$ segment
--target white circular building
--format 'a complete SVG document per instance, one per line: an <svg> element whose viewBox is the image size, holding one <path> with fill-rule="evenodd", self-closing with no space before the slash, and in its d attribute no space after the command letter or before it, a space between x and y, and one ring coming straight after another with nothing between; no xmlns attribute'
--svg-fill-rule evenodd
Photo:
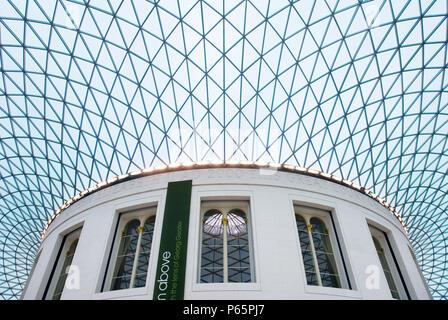
<svg viewBox="0 0 448 320"><path fill-rule="evenodd" d="M181 299L432 299L416 260L403 220L386 202L367 190L345 180L318 171L283 165L279 166L241 162L237 163L202 163L146 169L103 182L75 196L56 212L46 227L36 260L23 295L23 299L154 299L158 300Z"/></svg>
<svg viewBox="0 0 448 320"><path fill-rule="evenodd" d="M237 288L241 298L327 298L331 297L420 299L430 297L408 248L410 244L433 299L448 299L448 2L432 0L245 0L229 1L117 0L0 0L0 300L71 298L228 298ZM190 190L181 203L170 188ZM269 168L258 174L261 162L282 164ZM223 177L206 179L210 171ZM190 162L197 165L171 165Z"/></svg>

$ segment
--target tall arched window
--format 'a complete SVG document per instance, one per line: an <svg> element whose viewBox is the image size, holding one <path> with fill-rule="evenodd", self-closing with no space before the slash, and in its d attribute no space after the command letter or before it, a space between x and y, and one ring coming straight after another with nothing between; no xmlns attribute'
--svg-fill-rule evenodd
<svg viewBox="0 0 448 320"><path fill-rule="evenodd" d="M295 214L297 230L299 235L300 244L306 277L308 285L318 285L318 277L316 271L313 250L307 228L307 224L304 218L301 215Z"/></svg>
<svg viewBox="0 0 448 320"><path fill-rule="evenodd" d="M389 241L385 232L373 226L369 225L370 230L374 246L379 259L380 264L385 276L387 284L393 298L396 299L410 299L410 297L405 284L400 274L399 267L394 257Z"/></svg>
<svg viewBox="0 0 448 320"><path fill-rule="evenodd" d="M334 237L331 237L330 232L332 229L330 213L323 210L301 206L295 206L295 212L296 224L307 282L308 285L312 285L338 288L349 287L348 280L343 272L345 270L339 250L333 248L339 249L337 242Z"/></svg>
<svg viewBox="0 0 448 320"><path fill-rule="evenodd" d="M380 242L373 236L372 235L373 242L378 255L379 259L389 287L392 297L396 299L400 299L399 298L398 290L396 286L388 263L386 257L384 249L381 246Z"/></svg>
<svg viewBox="0 0 448 320"><path fill-rule="evenodd" d="M216 283L223 282L223 226L222 221L223 215L218 209L211 209L204 214L202 222L202 244L201 267L201 282L210 283Z"/></svg>
<svg viewBox="0 0 448 320"><path fill-rule="evenodd" d="M227 228L227 255L228 259L227 263L228 267L228 282L251 282L250 261L248 230L247 222L248 222L246 214L243 210L237 209L232 209L227 214L227 225L223 227Z"/></svg>
<svg viewBox="0 0 448 320"><path fill-rule="evenodd" d="M112 279L112 285L111 289L114 290L123 289L131 287L131 280L134 267L134 263L136 258L136 253L140 235L139 236L139 231L140 221L135 219L127 223L124 229L121 234L120 247L116 260L115 270L114 275Z"/></svg>
<svg viewBox="0 0 448 320"><path fill-rule="evenodd" d="M202 203L203 214L202 219L201 246L201 258L200 283L242 283L254 281L251 257L250 239L247 213L249 209L247 202L207 201Z"/></svg>
<svg viewBox="0 0 448 320"><path fill-rule="evenodd" d="M79 239L77 237L76 239L72 241L68 250L65 255L64 263L61 270L59 277L52 300L60 300L65 284L69 271L69 269L72 264L73 259Z"/></svg>
<svg viewBox="0 0 448 320"><path fill-rule="evenodd" d="M111 255L109 270L110 274L106 273L106 279L108 290L116 290L132 288L144 287L146 283L147 274L151 251L155 221L156 207L151 207L128 212L121 214L116 237Z"/></svg>
<svg viewBox="0 0 448 320"><path fill-rule="evenodd" d="M53 268L50 279L44 293L44 299L59 300L61 299L63 293L66 288L66 282L69 275L72 269L72 265L81 232L81 228L71 232L63 237L61 246L58 255L57 260ZM57 277L52 276L57 274ZM76 276L73 272L73 276ZM78 278L73 280L79 280Z"/></svg>
<svg viewBox="0 0 448 320"><path fill-rule="evenodd" d="M336 262L334 257L334 253L329 236L328 230L324 222L320 219L314 217L310 219L311 229L311 233L316 254L317 262L322 283L322 286L340 288L341 286L338 275Z"/></svg>
<svg viewBox="0 0 448 320"><path fill-rule="evenodd" d="M155 224L155 216L150 216L145 222L143 227L143 231L141 235L140 254L137 263L137 268L136 270L134 287L141 287L145 286L147 273L149 262L153 237L154 228Z"/></svg>

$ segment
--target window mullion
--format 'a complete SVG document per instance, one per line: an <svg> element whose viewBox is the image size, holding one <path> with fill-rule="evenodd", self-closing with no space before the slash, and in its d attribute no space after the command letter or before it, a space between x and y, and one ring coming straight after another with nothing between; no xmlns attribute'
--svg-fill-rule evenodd
<svg viewBox="0 0 448 320"><path fill-rule="evenodd" d="M312 251L313 260L315 268L316 275L319 287L320 286L322 286L322 281L319 268L316 252L313 239L311 229L312 231L312 225L308 223L307 226L308 234Z"/></svg>
<svg viewBox="0 0 448 320"><path fill-rule="evenodd" d="M249 267L250 273L250 278L251 280L254 279L253 269L254 267L252 251L252 249L250 245L248 245L249 257L250 269ZM251 238L251 234L249 231L248 217L247 219L246 217L245 221L247 230L248 237L248 241L250 244L252 240Z"/></svg>
<svg viewBox="0 0 448 320"><path fill-rule="evenodd" d="M227 224L228 226L227 214L228 213L224 212L222 220L223 230L223 283L227 283L228 281L228 257L227 238Z"/></svg>
<svg viewBox="0 0 448 320"><path fill-rule="evenodd" d="M141 242L143 230L144 230L143 226L140 226L138 229L138 237L135 254L134 259L133 266L129 288L133 288L134 286L135 279L138 263L138 261L140 253Z"/></svg>

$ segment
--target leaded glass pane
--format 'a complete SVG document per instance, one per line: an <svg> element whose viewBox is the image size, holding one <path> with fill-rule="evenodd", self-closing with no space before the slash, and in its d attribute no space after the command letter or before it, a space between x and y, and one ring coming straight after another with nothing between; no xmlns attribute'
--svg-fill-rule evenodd
<svg viewBox="0 0 448 320"><path fill-rule="evenodd" d="M131 280L131 278L137 246L139 234L138 233L138 227L140 226L140 222L135 219L129 222L128 222L121 236L120 245L116 261L115 271L112 279L112 283L111 290L115 290L129 288Z"/></svg>
<svg viewBox="0 0 448 320"><path fill-rule="evenodd" d="M250 259L249 237L246 213L239 209L233 209L224 215L220 210L214 209L208 211L204 214L202 232L201 274L200 277L202 283L232 282L237 283L253 281ZM224 258L224 252L228 255ZM223 219L227 221L225 225ZM223 239L227 239L226 243ZM226 260L226 265L223 264ZM224 275L227 274L227 279Z"/></svg>
<svg viewBox="0 0 448 320"><path fill-rule="evenodd" d="M150 216L145 222L141 236L140 250L139 255L137 262L136 277L135 275L134 287L141 287L145 286L146 282L146 277L148 268L152 242L155 222L155 216Z"/></svg>
<svg viewBox="0 0 448 320"><path fill-rule="evenodd" d="M315 269L314 261L313 256L311 244L307 229L307 225L305 219L301 216L296 214L296 225L299 236L300 244L304 266L306 276L308 285L318 285L317 275Z"/></svg>
<svg viewBox="0 0 448 320"><path fill-rule="evenodd" d="M200 278L202 283L218 283L223 282L223 236L222 213L217 210L209 210L204 214L202 230L202 239L201 262L201 273Z"/></svg>
<svg viewBox="0 0 448 320"><path fill-rule="evenodd" d="M334 254L329 236L328 231L325 226L324 222L317 218L311 218L310 223L312 227L311 232L314 246L316 254L317 262L319 269L323 286L330 287L340 288L341 286Z"/></svg>
<svg viewBox="0 0 448 320"><path fill-rule="evenodd" d="M246 215L242 210L234 209L227 214L228 224L227 228L228 232L227 242L228 250L228 282L251 282L250 257L249 246L248 231Z"/></svg>

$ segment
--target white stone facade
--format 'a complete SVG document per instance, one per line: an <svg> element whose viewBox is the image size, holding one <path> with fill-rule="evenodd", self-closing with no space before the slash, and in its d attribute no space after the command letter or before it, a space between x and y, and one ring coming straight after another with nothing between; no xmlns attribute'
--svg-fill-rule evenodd
<svg viewBox="0 0 448 320"><path fill-rule="evenodd" d="M23 295L23 299L42 299L64 235L82 226L79 242L72 263L76 268L78 281L74 287L64 289L61 299L152 299L157 265L167 186L170 181L192 180L192 189L184 299L388 299L392 297L383 272L378 273L378 286L371 286L372 266L382 269L368 225L377 227L386 233L410 299L431 299L430 295L419 269L413 258L405 231L396 217L384 206L362 193L331 181L301 174L253 168L209 168L167 172L138 178L108 187L79 200L58 215L47 231L39 249L38 258ZM252 283L199 283L201 218L201 202L205 200L247 200L250 207L249 220L252 260L255 277ZM118 212L157 204L157 211L150 259L145 287L103 292L101 288L105 274L118 219ZM351 288L335 288L307 285L294 213L294 205L304 205L330 211L339 243L338 249L346 265L344 269Z"/></svg>

